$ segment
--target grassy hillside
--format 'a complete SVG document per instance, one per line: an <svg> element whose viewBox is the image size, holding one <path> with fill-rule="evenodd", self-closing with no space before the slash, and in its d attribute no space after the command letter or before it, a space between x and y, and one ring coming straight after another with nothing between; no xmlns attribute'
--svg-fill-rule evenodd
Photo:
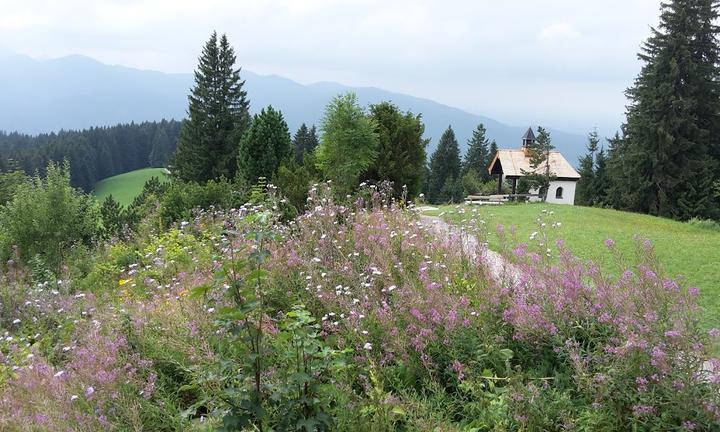
<svg viewBox="0 0 720 432"><path fill-rule="evenodd" d="M113 195L114 199L124 206L129 205L136 196L139 195L146 181L153 177L158 177L162 181L168 180L164 168L146 168L125 173L104 179L98 182L95 186L94 193L97 198L102 201L109 195Z"/></svg>
<svg viewBox="0 0 720 432"><path fill-rule="evenodd" d="M605 209L536 203L498 206L444 206L427 214L441 215L447 220L457 223L474 224L483 219L492 233L488 237L489 247L495 250L499 248L498 236L494 234L497 224L515 228L517 242L530 242L531 233L539 230L538 221L543 209L547 210L543 219L547 226L552 240L563 239L576 256L597 262L604 268L611 270L616 267L613 257L605 245L605 239L613 239L616 248L629 258L633 257L635 249L634 235L638 235L649 239L653 242L660 263L670 276L682 275L692 285L700 289L701 303L705 308L705 324L709 327L720 327L720 319L720 231L694 226L690 224L644 215ZM552 228L552 222L560 222L559 228Z"/></svg>

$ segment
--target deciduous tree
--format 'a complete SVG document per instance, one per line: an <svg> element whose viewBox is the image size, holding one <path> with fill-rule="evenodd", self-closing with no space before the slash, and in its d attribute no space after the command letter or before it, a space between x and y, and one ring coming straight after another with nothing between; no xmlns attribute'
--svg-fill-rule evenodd
<svg viewBox="0 0 720 432"><path fill-rule="evenodd" d="M373 163L377 156L378 138L373 122L359 105L355 93L348 93L336 97L327 105L321 126L322 134L320 145L316 149L317 166L326 178L332 181L335 192L342 196L351 192L357 187L361 173L368 169Z"/></svg>

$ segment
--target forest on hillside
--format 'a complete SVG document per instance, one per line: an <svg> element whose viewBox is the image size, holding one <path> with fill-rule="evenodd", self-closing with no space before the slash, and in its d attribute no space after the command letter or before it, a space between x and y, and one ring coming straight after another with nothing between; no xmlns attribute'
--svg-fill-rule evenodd
<svg viewBox="0 0 720 432"><path fill-rule="evenodd" d="M170 155L174 152L181 123L173 120L155 122L133 123L106 127L98 127L77 131L64 131L34 136L14 132L10 133L0 131L0 173L20 170L30 176L37 172L43 176L50 162L62 163L66 159L70 164L72 185L87 192L91 191L97 181L108 177L146 167L164 167Z"/></svg>

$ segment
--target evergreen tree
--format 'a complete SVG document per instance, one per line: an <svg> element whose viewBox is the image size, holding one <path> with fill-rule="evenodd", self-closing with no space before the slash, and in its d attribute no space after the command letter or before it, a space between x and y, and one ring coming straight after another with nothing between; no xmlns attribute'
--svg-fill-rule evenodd
<svg viewBox="0 0 720 432"><path fill-rule="evenodd" d="M607 157L604 148L601 148L597 154L595 161L595 168L593 185L594 189L593 200L592 205L599 206L606 206L609 204L608 197L611 185L609 174L607 167Z"/></svg>
<svg viewBox="0 0 720 432"><path fill-rule="evenodd" d="M621 198L623 207L656 215L680 219L717 217L719 203L711 194L712 183L720 174L718 162L720 122L720 99L717 33L717 3L713 0L675 0L662 4L659 26L645 43L639 56L644 65L632 88L626 92L630 102L624 127L624 144L619 149L623 154L613 156L623 177L616 179L615 192L622 191Z"/></svg>
<svg viewBox="0 0 720 432"><path fill-rule="evenodd" d="M608 139L607 164L607 173L608 185L605 202L609 206L618 209L628 209L627 198L628 173L624 169L624 162L623 157L626 152L626 142L620 134L616 132L614 136Z"/></svg>
<svg viewBox="0 0 720 432"><path fill-rule="evenodd" d="M575 203L581 205L592 206L596 202L595 169L596 169L595 154L598 150L599 138L596 130L589 134L587 147L588 153L579 158L579 173L581 177L576 186Z"/></svg>
<svg viewBox="0 0 720 432"><path fill-rule="evenodd" d="M165 128L158 127L156 131L152 144L152 148L149 157L149 163L150 167L164 167L168 160L171 150L171 143Z"/></svg>
<svg viewBox="0 0 720 432"><path fill-rule="evenodd" d="M123 227L123 210L120 204L114 200L113 196L109 194L103 202L100 211L103 223L103 226L107 235L112 236L118 235L121 231Z"/></svg>
<svg viewBox="0 0 720 432"><path fill-rule="evenodd" d="M490 142L489 159L488 166L497 153L498 149L496 142L494 140Z"/></svg>
<svg viewBox="0 0 720 432"><path fill-rule="evenodd" d="M550 164L550 152L555 148L552 144L549 132L540 125L537 130L537 138L533 141L531 141L528 148L529 152L531 170L523 172L532 189L536 189L540 193L542 202L546 201L550 183L554 178L555 174L551 171Z"/></svg>
<svg viewBox="0 0 720 432"><path fill-rule="evenodd" d="M413 198L420 193L421 186L422 168L425 163L427 140L423 139L424 127L420 115L415 115L411 112L402 113L396 105L389 102L381 102L370 107L370 117L373 121L378 138L378 154L373 164L365 175L365 179L373 181L387 180L393 182L394 191L396 196L400 196L405 185L407 188L408 197Z"/></svg>
<svg viewBox="0 0 720 432"><path fill-rule="evenodd" d="M377 156L378 137L372 120L367 117L357 101L357 97L353 92L336 97L327 105L321 126L322 134L321 141L315 152L317 166L326 178L332 181L335 192L341 196L351 193L359 183L360 175L371 166Z"/></svg>
<svg viewBox="0 0 720 432"><path fill-rule="evenodd" d="M202 182L222 177L233 178L237 167L237 150L239 139L248 127L250 120L248 110L249 105L243 88L244 82L240 78L240 69L235 69L236 57L224 34L219 39L214 31L203 49L195 75L195 83L189 96L188 118L183 123L176 152L172 161L173 173L182 180Z"/></svg>
<svg viewBox="0 0 720 432"><path fill-rule="evenodd" d="M497 151L497 147L493 140L491 143L486 137L486 129L482 123L477 126L468 142L468 148L463 161L462 168L462 173L466 174L469 172L474 171L477 177L482 181L487 181L491 179L487 169L490 160L495 154L490 152L492 146L495 145L495 151Z"/></svg>
<svg viewBox="0 0 720 432"><path fill-rule="evenodd" d="M433 203L438 203L450 201L459 198L452 195L457 189L453 183L459 182L461 167L459 148L453 129L450 125L441 137L437 147L430 160L430 175L428 189L428 200Z"/></svg>
<svg viewBox="0 0 720 432"><path fill-rule="evenodd" d="M238 167L240 175L252 185L261 177L270 179L281 165L293 157L292 143L288 127L280 111L275 110L271 105L253 117L252 125L241 140L238 158Z"/></svg>
<svg viewBox="0 0 720 432"><path fill-rule="evenodd" d="M0 207L12 199L19 186L28 181L27 177L23 171L17 170L19 171L1 172L0 170Z"/></svg>
<svg viewBox="0 0 720 432"><path fill-rule="evenodd" d="M309 129L304 122L297 131L293 139L293 144L296 162L299 164L304 164L304 154L313 152L319 143L316 129L314 125Z"/></svg>

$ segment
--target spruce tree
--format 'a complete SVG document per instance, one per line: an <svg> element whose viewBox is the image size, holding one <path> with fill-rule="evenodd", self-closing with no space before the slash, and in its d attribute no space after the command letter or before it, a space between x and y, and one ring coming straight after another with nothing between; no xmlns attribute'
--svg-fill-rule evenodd
<svg viewBox="0 0 720 432"><path fill-rule="evenodd" d="M149 163L151 167L164 167L168 160L169 155L171 151L171 142L164 128L158 126L152 144L152 148L149 157Z"/></svg>
<svg viewBox="0 0 720 432"><path fill-rule="evenodd" d="M172 161L173 174L182 180L202 182L222 177L233 178L237 165L236 159L239 139L248 127L250 120L248 110L249 106L240 76L240 69L235 69L236 57L224 34L219 39L214 31L203 49L195 74L195 83L189 96L188 118L183 122L176 152Z"/></svg>
<svg viewBox="0 0 720 432"><path fill-rule="evenodd" d="M498 151L498 147L494 139L490 144L489 148L488 165L492 162ZM492 178L492 176L489 177Z"/></svg>
<svg viewBox="0 0 720 432"><path fill-rule="evenodd" d="M400 196L406 185L408 197L412 198L420 193L422 177L422 168L425 163L427 142L423 137L425 127L420 116L408 111L404 113L395 105L389 102L381 102L370 107L370 117L373 121L378 138L378 156L365 175L365 179L373 181L387 180L393 182L394 191L396 196Z"/></svg>
<svg viewBox="0 0 720 432"><path fill-rule="evenodd" d="M580 205L593 206L596 199L595 194L595 171L596 167L595 160L595 154L598 150L599 138L596 130L589 134L587 147L588 153L579 158L579 173L581 177L576 186L575 203Z"/></svg>
<svg viewBox="0 0 720 432"><path fill-rule="evenodd" d="M312 128L308 128L304 122L296 132L293 139L293 144L296 162L299 164L304 164L304 154L313 152L319 143L319 141L315 127L313 124Z"/></svg>
<svg viewBox="0 0 720 432"><path fill-rule="evenodd" d="M275 110L271 105L253 117L252 124L240 143L240 147L237 161L240 175L251 184L255 183L261 176L270 180L279 167L293 157L292 143L288 127L280 111Z"/></svg>
<svg viewBox="0 0 720 432"><path fill-rule="evenodd" d="M123 216L124 212L122 207L113 197L110 193L103 202L100 211L103 225L106 235L113 236L119 235L123 227L124 220Z"/></svg>
<svg viewBox="0 0 720 432"><path fill-rule="evenodd" d="M463 175L472 171L476 173L480 180L485 182L491 179L487 169L490 159L494 154L489 151L494 142L486 138L486 129L481 122L473 132L472 136L468 141L468 148L463 161L462 168ZM495 143L495 152L497 148Z"/></svg>
<svg viewBox="0 0 720 432"><path fill-rule="evenodd" d="M619 149L621 154L612 155L621 177L615 181L614 190L618 192L623 206L631 210L684 220L693 217L709 218L717 215L719 202L710 193L713 181L720 175L719 166L720 99L717 33L717 3L713 0L675 0L662 4L659 26L645 43L639 56L644 65L632 88L626 92L630 102L624 127L624 143Z"/></svg>
<svg viewBox="0 0 720 432"><path fill-rule="evenodd" d="M458 191L454 184L459 181L461 166L459 147L453 130L450 125L440 138L437 148L431 156L430 165L430 175L428 187L428 200L433 203L447 202L459 198L453 196L453 191Z"/></svg>
<svg viewBox="0 0 720 432"><path fill-rule="evenodd" d="M596 156L595 161L595 167L593 187L594 188L592 205L597 206L604 206L608 205L608 197L611 185L609 174L607 167L608 160L604 148L601 147Z"/></svg>

